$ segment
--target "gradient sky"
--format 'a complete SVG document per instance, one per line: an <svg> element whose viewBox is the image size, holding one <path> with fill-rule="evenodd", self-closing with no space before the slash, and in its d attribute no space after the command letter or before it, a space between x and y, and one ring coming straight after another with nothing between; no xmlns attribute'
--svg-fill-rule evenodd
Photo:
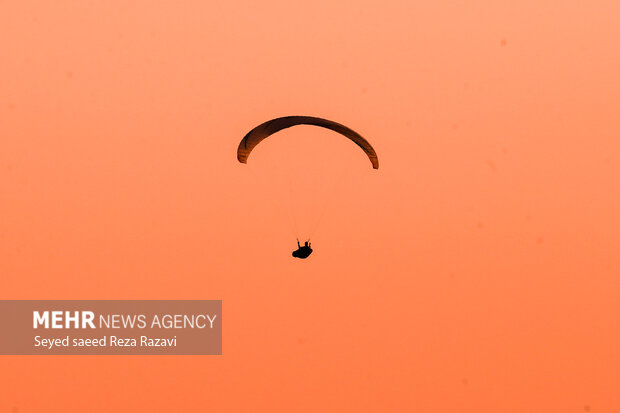
<svg viewBox="0 0 620 413"><path fill-rule="evenodd" d="M0 299L223 299L224 356L168 357L0 357L0 412L155 412L188 411L249 412L619 412L620 228L620 46L620 4L616 1L380 1L244 1L66 1L40 2L23 0L0 3ZM285 131L255 151L246 166L236 162L236 145L248 130L269 118L295 114L321 116L344 123L371 140L382 166L374 172L361 150L327 131L306 127ZM312 243L316 251L306 262L290 258L295 241L287 213L322 199L330 200ZM293 200L281 171L294 171L300 201Z"/></svg>

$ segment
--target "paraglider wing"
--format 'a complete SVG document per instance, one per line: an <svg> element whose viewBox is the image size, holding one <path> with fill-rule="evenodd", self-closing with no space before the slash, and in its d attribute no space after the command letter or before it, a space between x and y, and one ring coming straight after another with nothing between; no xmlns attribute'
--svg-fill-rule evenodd
<svg viewBox="0 0 620 413"><path fill-rule="evenodd" d="M369 142L356 132L349 128L341 124L329 120L316 117L304 116L288 116L270 120L254 128L243 138L238 147L237 156L239 162L246 163L251 151L264 139L277 132L290 127L298 125L311 125L326 128L334 131L346 137L362 148L370 160L374 169L378 169L379 165L377 155L374 149Z"/></svg>

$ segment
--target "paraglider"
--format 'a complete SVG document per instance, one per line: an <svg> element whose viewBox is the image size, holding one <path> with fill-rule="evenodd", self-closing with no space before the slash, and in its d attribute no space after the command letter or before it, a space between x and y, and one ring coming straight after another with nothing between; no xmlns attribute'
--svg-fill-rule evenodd
<svg viewBox="0 0 620 413"><path fill-rule="evenodd" d="M377 154L369 142L356 132L349 128L341 124L328 120L316 117L304 116L288 116L270 120L256 127L246 134L238 146L237 155L238 162L246 163L251 151L263 140L273 134L287 128L298 125L309 125L323 127L334 131L344 136L352 141L360 147L367 155L374 169L379 169L379 164Z"/></svg>
<svg viewBox="0 0 620 413"><path fill-rule="evenodd" d="M292 252L292 256L296 258L304 259L308 257L313 251L311 247L311 243L309 241L305 241L304 246L300 246L299 240L297 240L298 249Z"/></svg>
<svg viewBox="0 0 620 413"><path fill-rule="evenodd" d="M246 164L249 156L254 148L262 141L272 135L284 129L299 125L307 125L316 126L332 130L349 139L364 151L372 165L373 169L379 169L379 163L377 155L374 149L370 143L358 133L348 127L336 122L321 118L308 116L287 116L270 120L257 126L247 133L238 145L237 154L237 158L240 163ZM298 250L293 251L292 256L296 258L305 259L313 252L309 240L305 242L302 247L297 239Z"/></svg>

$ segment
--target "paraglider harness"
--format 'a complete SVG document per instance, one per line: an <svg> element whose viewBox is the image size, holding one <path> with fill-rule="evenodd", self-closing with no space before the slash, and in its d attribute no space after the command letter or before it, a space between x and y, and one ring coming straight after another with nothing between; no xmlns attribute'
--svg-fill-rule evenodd
<svg viewBox="0 0 620 413"><path fill-rule="evenodd" d="M305 241L304 246L301 246L299 241L297 238L298 249L292 252L292 256L296 258L304 259L308 257L313 251L311 247L311 242L310 244L309 240Z"/></svg>

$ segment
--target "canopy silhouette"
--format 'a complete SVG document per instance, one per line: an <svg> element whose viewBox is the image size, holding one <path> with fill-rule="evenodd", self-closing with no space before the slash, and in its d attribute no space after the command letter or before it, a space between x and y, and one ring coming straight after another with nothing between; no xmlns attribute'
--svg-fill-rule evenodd
<svg viewBox="0 0 620 413"><path fill-rule="evenodd" d="M360 147L367 155L374 169L378 169L379 165L377 154L369 142L356 132L349 128L336 122L321 118L306 116L288 116L270 120L259 125L246 134L238 146L237 155L239 162L246 163L251 152L261 141L275 133L287 128L298 125L309 125L323 127L334 131L344 136L352 141Z"/></svg>

